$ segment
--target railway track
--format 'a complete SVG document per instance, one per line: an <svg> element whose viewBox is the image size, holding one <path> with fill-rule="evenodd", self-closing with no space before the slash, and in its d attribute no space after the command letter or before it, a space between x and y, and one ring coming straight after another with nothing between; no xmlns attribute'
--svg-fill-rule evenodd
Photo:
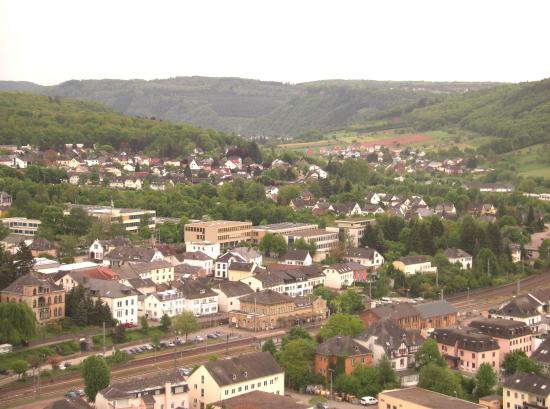
<svg viewBox="0 0 550 409"><path fill-rule="evenodd" d="M446 298L451 304L460 311L473 310L481 311L490 308L494 308L517 293L518 285L516 282L493 287L476 289L450 296ZM537 289L550 288L550 272L546 272L540 274L529 276L519 281L519 295L527 294L529 292Z"/></svg>
<svg viewBox="0 0 550 409"><path fill-rule="evenodd" d="M134 360L116 367L111 372L111 382L118 382L155 373L159 370L204 363L212 353L226 352L230 354L236 354L253 350L258 339L254 337L249 337L224 343L209 345L207 349L203 346L186 350L177 351ZM82 379L79 372L57 377L53 383L44 382L39 395L36 391L34 385L25 385L0 389L0 408L8 408L40 400L59 398L67 391L71 389L83 388Z"/></svg>

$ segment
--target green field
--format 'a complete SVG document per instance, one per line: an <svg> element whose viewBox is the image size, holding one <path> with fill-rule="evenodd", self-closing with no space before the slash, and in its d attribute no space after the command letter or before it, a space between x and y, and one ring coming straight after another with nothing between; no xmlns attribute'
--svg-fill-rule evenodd
<svg viewBox="0 0 550 409"><path fill-rule="evenodd" d="M542 144L539 144L517 150L503 155L503 159L514 165L521 176L530 177L537 177L550 178L550 148Z"/></svg>

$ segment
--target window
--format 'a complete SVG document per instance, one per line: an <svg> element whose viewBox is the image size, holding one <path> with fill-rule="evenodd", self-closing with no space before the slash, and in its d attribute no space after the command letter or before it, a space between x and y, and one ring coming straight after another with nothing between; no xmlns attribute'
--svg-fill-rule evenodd
<svg viewBox="0 0 550 409"><path fill-rule="evenodd" d="M225 395L228 396L229 394L229 390L225 390Z"/></svg>

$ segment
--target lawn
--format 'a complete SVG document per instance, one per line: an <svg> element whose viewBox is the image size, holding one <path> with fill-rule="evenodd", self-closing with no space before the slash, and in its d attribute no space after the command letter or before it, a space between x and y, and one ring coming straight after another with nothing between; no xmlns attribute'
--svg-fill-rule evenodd
<svg viewBox="0 0 550 409"><path fill-rule="evenodd" d="M14 361L22 359L26 361L32 356L50 357L59 355L66 356L76 353L80 351L80 347L76 341L65 341L57 344L34 348L27 349L3 355L0 356L0 369L11 369Z"/></svg>
<svg viewBox="0 0 550 409"><path fill-rule="evenodd" d="M538 144L532 146L520 149L503 155L504 160L514 164L518 172L522 176L526 176L550 178L550 163L548 160L550 153L547 148L545 148L544 144Z"/></svg>

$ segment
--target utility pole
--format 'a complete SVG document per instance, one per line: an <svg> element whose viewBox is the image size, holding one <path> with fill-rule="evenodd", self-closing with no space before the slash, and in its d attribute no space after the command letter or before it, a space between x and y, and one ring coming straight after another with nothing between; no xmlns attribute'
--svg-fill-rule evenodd
<svg viewBox="0 0 550 409"><path fill-rule="evenodd" d="M439 287L438 280L438 275L439 269L436 269L436 287Z"/></svg>
<svg viewBox="0 0 550 409"><path fill-rule="evenodd" d="M372 280L369 280L369 299L372 300Z"/></svg>
<svg viewBox="0 0 550 409"><path fill-rule="evenodd" d="M467 287L467 298L468 302L470 298L470 289L471 288Z"/></svg>
<svg viewBox="0 0 550 409"><path fill-rule="evenodd" d="M328 370L330 374L330 399L333 400L333 374L334 370L329 368L328 369Z"/></svg>
<svg viewBox="0 0 550 409"><path fill-rule="evenodd" d="M517 295L519 296L520 291L521 287L521 282L519 278L517 281Z"/></svg>

